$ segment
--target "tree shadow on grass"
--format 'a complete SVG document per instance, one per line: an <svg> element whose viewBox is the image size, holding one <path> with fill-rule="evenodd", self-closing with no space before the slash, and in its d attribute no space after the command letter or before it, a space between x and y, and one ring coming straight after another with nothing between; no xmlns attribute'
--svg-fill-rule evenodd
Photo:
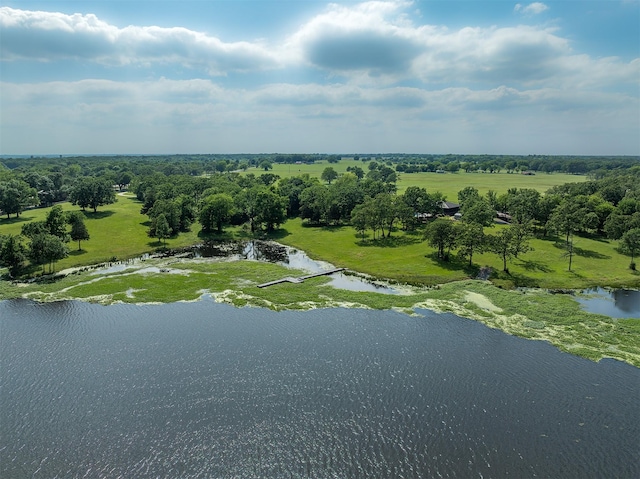
<svg viewBox="0 0 640 479"><path fill-rule="evenodd" d="M31 221L32 219L31 217L27 218L26 219L24 216L12 217L8 219L6 217L2 219L0 219L0 226L6 225L10 225L18 223L22 223Z"/></svg>
<svg viewBox="0 0 640 479"><path fill-rule="evenodd" d="M537 261L525 260L518 259L514 261L516 261L518 265L529 271L538 271L546 273L550 273L554 271L541 262Z"/></svg>
<svg viewBox="0 0 640 479"><path fill-rule="evenodd" d="M355 243L359 246L368 247L372 246L377 247L381 247L392 248L412 245L422 242L421 238L414 237L400 236L392 236L390 237L360 240Z"/></svg>
<svg viewBox="0 0 640 479"><path fill-rule="evenodd" d="M611 259L611 255L606 255L595 251L582 248L574 244L573 248L573 252L575 256L579 256L587 258L596 259ZM561 250L567 251L567 247L565 243L558 243L554 244L554 247Z"/></svg>
<svg viewBox="0 0 640 479"><path fill-rule="evenodd" d="M202 230L197 233L198 238L204 241L221 242L227 242L236 240L232 232L223 230L222 232L203 232Z"/></svg>
<svg viewBox="0 0 640 479"><path fill-rule="evenodd" d="M87 219L93 219L97 220L106 218L112 216L114 213L114 211L110 210L96 211L96 212L85 210L83 213Z"/></svg>
<svg viewBox="0 0 640 479"><path fill-rule="evenodd" d="M267 237L272 240L277 240L285 238L291 234L287 229L283 228L278 229L267 233Z"/></svg>
<svg viewBox="0 0 640 479"><path fill-rule="evenodd" d="M75 249L69 252L69 256L75 256L73 257L80 256L88 253L87 252L87 251L83 249L79 250Z"/></svg>
<svg viewBox="0 0 640 479"><path fill-rule="evenodd" d="M322 230L324 232L329 232L333 233L336 232L340 232L347 225L331 225L318 223L318 224L315 223L303 222L302 225L303 228L310 228Z"/></svg>
<svg viewBox="0 0 640 479"><path fill-rule="evenodd" d="M473 264L470 266L467 259L459 256L452 252L448 255L448 259L442 259L438 257L437 251L434 251L424 256L428 258L441 268L450 271L463 271L471 277L476 277L479 269L477 265Z"/></svg>

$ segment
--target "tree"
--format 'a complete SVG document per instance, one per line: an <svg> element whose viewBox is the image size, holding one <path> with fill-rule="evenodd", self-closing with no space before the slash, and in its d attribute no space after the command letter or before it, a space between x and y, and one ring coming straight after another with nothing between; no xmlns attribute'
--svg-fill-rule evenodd
<svg viewBox="0 0 640 479"><path fill-rule="evenodd" d="M155 237L157 237L159 241L162 241L166 246L166 240L170 235L170 227L165 215L161 213L154 219L154 227Z"/></svg>
<svg viewBox="0 0 640 479"><path fill-rule="evenodd" d="M336 172L334 168L329 166L324 169L321 175L321 179L329 184L338 177L338 173Z"/></svg>
<svg viewBox="0 0 640 479"><path fill-rule="evenodd" d="M178 204L175 200L169 199L158 199L147 213L151 221L150 228L148 234L152 237L157 237L155 229L158 223L157 223L156 218L161 214L163 215L169 227L169 236L176 235L180 232L180 224L181 212Z"/></svg>
<svg viewBox="0 0 640 479"><path fill-rule="evenodd" d="M587 211L583 208L575 197L567 197L561 201L559 205L554 210L549 219L549 225L551 229L566 236L566 244L569 245L569 236L575 232L580 231L583 227L585 218Z"/></svg>
<svg viewBox="0 0 640 479"><path fill-rule="evenodd" d="M329 192L327 188L320 184L315 184L303 190L300 194L300 217L303 219L307 219L314 223L326 222L328 220L328 216L330 203Z"/></svg>
<svg viewBox="0 0 640 479"><path fill-rule="evenodd" d="M479 199L480 197L479 191L473 187L467 186L458 192L457 197L460 204L464 206L467 201Z"/></svg>
<svg viewBox="0 0 640 479"><path fill-rule="evenodd" d="M0 237L0 265L8 268L10 276L14 277L18 276L22 269L26 260L26 248L20 241L19 236L9 235L6 237Z"/></svg>
<svg viewBox="0 0 640 479"><path fill-rule="evenodd" d="M85 177L78 179L72 188L69 196L72 204L80 206L84 211L87 207L91 207L95 213L98 207L116 202L115 192L113 189L111 181L105 178Z"/></svg>
<svg viewBox="0 0 640 479"><path fill-rule="evenodd" d="M507 194L506 205L508 211L515 223L526 223L535 218L537 212L541 197L540 193L536 190L532 189L514 189L509 190Z"/></svg>
<svg viewBox="0 0 640 479"><path fill-rule="evenodd" d="M495 209L492 208L488 201L481 197L471 196L465 200L461 209L462 220L467 223L476 223L483 226L492 226L495 215Z"/></svg>
<svg viewBox="0 0 640 479"><path fill-rule="evenodd" d="M503 271L508 272L507 261L515 255L514 245L513 241L514 231L510 226L506 228L504 228L495 235L488 235L488 247L489 251L501 257L503 261Z"/></svg>
<svg viewBox="0 0 640 479"><path fill-rule="evenodd" d="M205 199L204 203L199 215L199 220L202 226L202 232L210 232L216 229L219 234L223 231L223 225L229 222L233 213L234 207L233 198L226 194L214 194Z"/></svg>
<svg viewBox="0 0 640 479"><path fill-rule="evenodd" d="M463 257L468 257L470 267L472 264L473 253L482 253L485 245L485 237L483 227L481 224L475 223L458 223L456 237L457 238L458 254Z"/></svg>
<svg viewBox="0 0 640 479"><path fill-rule="evenodd" d="M265 227L267 231L272 231L286 220L286 214L285 199L268 189L264 189L258 192L257 199L256 221Z"/></svg>
<svg viewBox="0 0 640 479"><path fill-rule="evenodd" d="M45 220L45 224L48 231L51 234L58 237L64 241L68 240L67 232L66 228L67 220L62 208L60 205L56 205L48 212Z"/></svg>
<svg viewBox="0 0 640 479"><path fill-rule="evenodd" d="M621 239L620 246L621 250L626 253L631 255L631 259L630 268L634 270L636 269L634 260L635 256L640 250L640 228L634 228L624 233Z"/></svg>
<svg viewBox="0 0 640 479"><path fill-rule="evenodd" d="M36 189L31 187L24 181L13 179L9 181L0 183L0 208L9 218L12 213L18 217L25 208L38 205L39 201Z"/></svg>
<svg viewBox="0 0 640 479"><path fill-rule="evenodd" d="M33 264L43 264L43 273L45 264L49 264L49 271L50 273L54 271L53 267L56 261L65 258L68 254L68 248L59 237L46 233L36 234L31 240L31 243L28 252L28 256Z"/></svg>
<svg viewBox="0 0 640 479"><path fill-rule="evenodd" d="M529 240L531 237L531 232L532 228L531 221L524 223L517 223L513 224L510 228L512 231L513 254L517 259L520 254L522 254L532 250L529 244Z"/></svg>
<svg viewBox="0 0 640 479"><path fill-rule="evenodd" d="M448 219L438 219L428 224L425 234L425 238L433 248L437 248L438 252L438 259L448 259L448 252L455 244L457 231L453 222ZM448 249L447 253L444 252Z"/></svg>
<svg viewBox="0 0 640 479"><path fill-rule="evenodd" d="M268 170L272 169L272 162L268 160L264 159L266 160L262 160L258 166L260 168L264 169L264 171L268 171Z"/></svg>
<svg viewBox="0 0 640 479"><path fill-rule="evenodd" d="M82 250L81 249L81 241L86 241L90 239L89 233L84 222L84 218L82 214L76 212L76 214L71 215L68 220L71 225L71 229L70 236L72 240L78 242L78 251Z"/></svg>

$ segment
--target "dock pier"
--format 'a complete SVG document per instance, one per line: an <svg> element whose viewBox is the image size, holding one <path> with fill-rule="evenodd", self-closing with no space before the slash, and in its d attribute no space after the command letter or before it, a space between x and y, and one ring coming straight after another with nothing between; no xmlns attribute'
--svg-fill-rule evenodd
<svg viewBox="0 0 640 479"><path fill-rule="evenodd" d="M257 285L258 288L263 288L268 287L273 285L287 282L292 283L301 283L308 279L315 277L329 275L338 272L344 271L347 268L335 268L330 270L329 270L311 274L299 277L285 277L278 280L273 281Z"/></svg>

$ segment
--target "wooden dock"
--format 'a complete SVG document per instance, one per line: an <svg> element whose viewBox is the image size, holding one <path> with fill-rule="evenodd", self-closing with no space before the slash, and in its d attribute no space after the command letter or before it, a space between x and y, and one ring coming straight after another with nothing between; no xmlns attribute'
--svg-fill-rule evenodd
<svg viewBox="0 0 640 479"><path fill-rule="evenodd" d="M285 277L278 280L273 281L257 285L258 288L263 288L268 287L273 285L287 282L292 283L302 283L304 280L315 277L329 275L338 272L344 271L346 268L336 268L330 270L324 271L303 276L299 277Z"/></svg>

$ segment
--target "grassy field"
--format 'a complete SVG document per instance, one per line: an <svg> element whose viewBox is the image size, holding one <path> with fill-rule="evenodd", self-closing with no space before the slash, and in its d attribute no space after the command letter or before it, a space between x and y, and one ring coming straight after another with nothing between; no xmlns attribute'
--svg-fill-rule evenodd
<svg viewBox="0 0 640 479"><path fill-rule="evenodd" d="M556 288L583 288L593 286L640 286L640 275L628 269L629 258L616 252L617 242L599 239L576 238L572 271L568 272L568 261L560 244L550 240L532 240L534 250L509 263L510 274L501 273L501 260L496 256L488 253L474 256L474 267L468 267L463 260L454 259L450 262L437 261L433 250L422 240L422 232L411 233L397 232L390 238L374 241L369 238L361 239L351 227L307 227L298 218L287 222L272 238L305 251L312 257L325 260L339 266L404 283L431 285L474 277L479 266L490 266L496 273L492 281L506 288L517 286ZM86 224L92 239L82 242L82 250L77 252L77 243L70 243L71 255L56 264L56 270L136 257L163 247L156 239L147 237L147 217L139 213L141 203L131 196L119 195L116 203L100 208L97 213L85 212ZM498 174L423 174L403 175L410 178L452 179L447 188L458 191L468 179L487 178L495 181L500 178L516 178L520 187L536 187L544 191L553 181L580 178L566 175L539 175L533 176ZM22 225L28 221L44 219L49 209L26 210L18 219L0 219L0 234L18 234ZM197 223L192 230L167 240L166 248L178 248L201 242ZM225 235L225 240L247 235L242 229L230 229ZM291 167L307 167L318 173L322 171L323 164L308 165L291 165ZM69 204L62 204L64 211L73 211L79 209ZM336 165L345 167L352 162L343 161ZM487 233L495 233L499 227L488 228ZM276 168L285 168L289 165L276 165Z"/></svg>
<svg viewBox="0 0 640 479"><path fill-rule="evenodd" d="M535 239L530 242L533 250L509 262L509 274L502 272L502 260L496 255L488 253L473 256L474 267L468 267L466 260L454 258L449 262L437 261L435 250L422 241L421 233L410 234L397 232L390 238L373 241L369 238L362 240L350 226L336 227L310 227L296 219L286 223L278 241L303 250L314 258L323 259L336 265L369 274L375 277L392 279L403 283L432 285L445 282L475 277L480 266L490 266L494 271L493 283L506 288L521 287L562 288L574 288L579 289L595 286L640 286L640 273L629 269L629 257L616 252L617 242L598 239L575 238L572 271L568 271L568 261L561 243L551 240ZM495 234L503 225L485 229L487 234Z"/></svg>
<svg viewBox="0 0 640 479"><path fill-rule="evenodd" d="M579 304L567 295L547 293L540 289L513 290L517 285L538 288L585 288L593 285L640 287L640 273L628 270L629 258L616 252L616 242L589 238L576 238L572 272L561 248L552 240L532 240L534 250L509 263L510 274L501 272L501 259L491 254L475 255L473 267L454 257L450 262L438 262L434 250L423 241L421 233L394 232L393 237L375 241L360 238L352 227L308 227L297 218L287 222L270 238L305 251L313 258L326 260L338 266L403 283L420 284L421 288L407 288L406 294L394 295L348 291L327 287L327 277L312 278L301 284L283 284L264 289L257 288L256 284L298 274L278 265L243 261L187 260L171 258L136 261L124 271L94 275L91 271L77 272L58 280L23 284L0 281L0 300L21 297L44 301L79 299L104 303L120 302L139 303L195 300L205 293L238 306L259 306L277 310L340 306L385 309L394 308L411 314L415 308L424 308L474 319L514 335L550 342L562 350L594 360L612 357L640 367L640 320L618 320L581 311ZM85 216L91 239L82 243L82 251L76 251L56 265L56 270L136 257L163 247L158 241L147 236L147 218L139 213L141 203L131 196L119 196L117 203L101 208L96 215L88 211ZM18 219L0 220L0 234L17 234L25 222L44 219L49 209L28 210ZM198 224L192 230L167 241L167 248L177 248L200 242ZM489 266L495 271L492 282L471 281L480 266ZM246 229L228 229L222 239L247 238ZM63 204L64 211L78 210L70 204ZM493 234L500 225L486 231ZM78 243L69 243L73 251Z"/></svg>
<svg viewBox="0 0 640 479"><path fill-rule="evenodd" d="M148 237L146 233L148 227L147 216L140 214L141 203L132 196L118 196L118 201L113 204L100 207L96 213L90 210L84 211L86 225L90 235L90 240L81 242L81 252L76 241L69 243L70 255L56 264L56 270L77 266L89 265L108 261L114 257L121 260L131 258L157 249L163 246L157 239ZM28 210L22 213L18 219L13 218L0 220L0 234L19 234L22 226L25 222L44 220L50 208ZM167 239L167 247L174 248L185 246L198 242L197 234L200 228L197 224L193 231L181 234L175 238ZM68 203L62 203L63 211L80 211L79 208Z"/></svg>
<svg viewBox="0 0 640 479"><path fill-rule="evenodd" d="M398 173L398 192L402 193L408 186L416 186L423 187L429 192L441 191L449 201L457 201L457 192L467 186L476 187L482 195L491 189L499 194L506 193L509 188L533 188L543 193L552 187L571 182L580 182L585 181L587 177L558 173L529 175L501 173L466 173L462 171L457 173ZM312 164L273 164L273 169L268 172L284 177L295 176L306 173L313 177L319 178L325 167L331 166L339 173L345 173L348 167L358 166L367 172L369 163L352 160L343 160L338 163L333 164L323 161ZM264 173L263 169L251 168L246 171L257 175Z"/></svg>

